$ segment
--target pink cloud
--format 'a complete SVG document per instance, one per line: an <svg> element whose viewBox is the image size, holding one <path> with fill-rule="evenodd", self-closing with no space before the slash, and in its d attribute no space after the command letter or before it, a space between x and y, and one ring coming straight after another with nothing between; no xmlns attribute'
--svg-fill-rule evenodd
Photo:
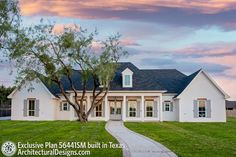
<svg viewBox="0 0 236 157"><path fill-rule="evenodd" d="M236 21L232 22L229 22L225 23L225 27L229 29L236 29Z"/></svg>
<svg viewBox="0 0 236 157"><path fill-rule="evenodd" d="M64 29L70 28L71 29L80 31L80 26L73 24L55 24L53 28L53 33L59 34L64 32L66 30Z"/></svg>
<svg viewBox="0 0 236 157"><path fill-rule="evenodd" d="M236 4L235 0L217 0L211 1L213 0L197 1L181 0L176 1L170 0L135 0L137 1L129 0L112 0L104 2L103 0L88 0L84 1L54 0L49 1L39 0L20 0L20 4L23 15L36 15L41 14L39 15L60 16L66 17L87 18L96 18L98 15L90 13L91 9L101 9L115 11L123 11L131 9L138 11L149 12L158 11L158 7L180 8L185 9L191 9L203 13L212 14L235 8ZM107 17L111 17L109 14Z"/></svg>
<svg viewBox="0 0 236 157"><path fill-rule="evenodd" d="M191 56L200 57L205 57L209 56L213 57L222 56L233 55L235 53L236 49L236 43L234 42L224 43L226 42L218 42L214 43L200 43L193 45L192 46L177 50L176 52L180 54L189 55L191 58Z"/></svg>
<svg viewBox="0 0 236 157"><path fill-rule="evenodd" d="M138 42L133 39L129 38L123 38L125 39L121 39L121 45L126 46L140 46L140 44L138 43L136 43Z"/></svg>
<svg viewBox="0 0 236 157"><path fill-rule="evenodd" d="M235 91L236 87L236 83L235 79L233 79L221 76L214 76L214 80L216 80L216 81L223 90L229 95L231 100L236 100L236 93Z"/></svg>
<svg viewBox="0 0 236 157"><path fill-rule="evenodd" d="M230 95L232 99L236 100L236 91L235 93L236 85L236 43L234 42L228 42L230 43L222 42L216 42L218 43L205 44L201 43L193 45L189 47L181 49L176 51L178 53L177 56L179 55L186 59L186 56L190 62L191 59L194 62L202 63L203 65L206 64L215 64L228 67L222 72L213 74L216 75L213 77L226 92L226 93Z"/></svg>
<svg viewBox="0 0 236 157"><path fill-rule="evenodd" d="M234 56L229 56L213 57L209 57L201 58L200 61L210 63L216 63L222 65L226 65L230 67L231 67L231 68L225 71L225 74L229 76L235 77L236 79L236 55Z"/></svg>

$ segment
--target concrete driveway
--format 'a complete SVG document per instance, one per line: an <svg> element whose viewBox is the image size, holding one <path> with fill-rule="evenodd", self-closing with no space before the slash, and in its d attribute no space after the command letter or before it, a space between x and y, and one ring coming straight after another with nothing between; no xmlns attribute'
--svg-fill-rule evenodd
<svg viewBox="0 0 236 157"><path fill-rule="evenodd" d="M122 121L108 121L106 125L106 130L120 142L118 143L125 145L125 147L123 150L123 157L176 157L176 155L171 151L167 148L161 144L151 139L130 130L125 127Z"/></svg>

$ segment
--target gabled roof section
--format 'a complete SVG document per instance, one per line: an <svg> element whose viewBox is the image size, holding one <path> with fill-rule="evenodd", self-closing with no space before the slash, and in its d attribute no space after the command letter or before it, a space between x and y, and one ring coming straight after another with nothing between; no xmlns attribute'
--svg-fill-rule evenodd
<svg viewBox="0 0 236 157"><path fill-rule="evenodd" d="M120 62L116 71L110 87L110 91L159 91L163 92L176 94L177 98L191 83L198 75L199 73L203 72L210 81L227 97L229 96L213 81L209 75L201 70L201 69L188 76L175 69L140 69L136 67L136 66L129 62ZM123 88L122 83L122 73L125 69L129 69L133 72L132 79L132 87ZM81 81L82 83L81 76L81 70L73 70L71 78L74 83L76 90L82 90ZM59 87L54 83L49 83L42 80L43 83L50 93L51 93L55 96L58 96L58 94L61 94ZM61 81L63 85L65 91L71 91L70 83L66 76L62 76ZM93 82L91 78L87 83L86 90L93 90Z"/></svg>
<svg viewBox="0 0 236 157"><path fill-rule="evenodd" d="M151 90L155 91L162 90L167 90L159 84L158 81L155 80L147 74L141 70L136 67L136 66L129 62L121 62L120 61L119 66L116 72L113 80L111 83L111 90L117 91L120 90L135 91L133 90L139 91L144 90ZM132 87L130 88L123 88L122 85L122 72L127 68L131 70L133 73L132 83Z"/></svg>
<svg viewBox="0 0 236 157"><path fill-rule="evenodd" d="M182 80L181 81L180 80L181 84L179 88L179 91L177 93L179 94L174 97L178 97L187 87L198 74L200 73L201 69L197 71L190 75L186 77Z"/></svg>
<svg viewBox="0 0 236 157"><path fill-rule="evenodd" d="M224 96L225 98L229 98L229 94L228 96L217 84L208 74L201 69L188 76L184 79L183 78L182 84L182 88L180 88L180 92L179 90L178 95L175 96L175 98L179 97L179 95L181 95L184 91L191 83L200 73L203 73L213 84Z"/></svg>
<svg viewBox="0 0 236 157"><path fill-rule="evenodd" d="M133 74L132 70L131 70L128 68L127 68L121 72L123 73L121 74L131 74L132 75Z"/></svg>
<svg viewBox="0 0 236 157"><path fill-rule="evenodd" d="M50 88L46 86L48 85L40 79L36 79L35 81L37 81L42 84L42 85L49 94L50 94L52 98L58 98L58 96L52 92L54 92L55 91L50 91L51 85ZM19 86L18 86L9 94L7 98L10 98L11 99L15 93L16 92L21 88L21 84L22 85L26 82L21 82Z"/></svg>
<svg viewBox="0 0 236 157"><path fill-rule="evenodd" d="M178 93L180 86L182 86L182 82L181 82L186 76L186 75L182 73L175 69L145 69L140 71L145 74L144 75L152 80L152 82L156 82L165 89L167 90L167 93Z"/></svg>
<svg viewBox="0 0 236 157"><path fill-rule="evenodd" d="M126 69L128 68L129 69L134 73L139 71L139 70L135 65L130 62L119 62L118 65L117 71L115 72L120 73L121 73Z"/></svg>

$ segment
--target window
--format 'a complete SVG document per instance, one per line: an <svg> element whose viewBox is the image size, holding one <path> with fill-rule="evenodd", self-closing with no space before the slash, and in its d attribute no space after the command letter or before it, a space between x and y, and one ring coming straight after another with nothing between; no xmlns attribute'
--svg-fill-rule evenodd
<svg viewBox="0 0 236 157"><path fill-rule="evenodd" d="M137 101L128 101L129 111L129 117L136 117L137 105Z"/></svg>
<svg viewBox="0 0 236 157"><path fill-rule="evenodd" d="M110 114L115 114L115 101L110 101Z"/></svg>
<svg viewBox="0 0 236 157"><path fill-rule="evenodd" d="M125 75L125 83L124 81L126 87L127 86L131 86L130 80L131 80L130 76L131 77L130 75Z"/></svg>
<svg viewBox="0 0 236 157"><path fill-rule="evenodd" d="M70 105L66 102L65 102L61 105L64 105L62 107L63 111L69 111L69 106L67 105Z"/></svg>
<svg viewBox="0 0 236 157"><path fill-rule="evenodd" d="M96 117L102 117L102 104L101 104L97 106L96 109Z"/></svg>
<svg viewBox="0 0 236 157"><path fill-rule="evenodd" d="M226 108L226 110L233 110L233 108Z"/></svg>
<svg viewBox="0 0 236 157"><path fill-rule="evenodd" d="M165 111L170 111L170 105L171 104L167 103L165 105Z"/></svg>
<svg viewBox="0 0 236 157"><path fill-rule="evenodd" d="M153 117L153 110L154 102L150 100L149 101L145 101L146 113L146 117Z"/></svg>
<svg viewBox="0 0 236 157"><path fill-rule="evenodd" d="M28 116L35 116L35 99L29 99L28 102Z"/></svg>
<svg viewBox="0 0 236 157"><path fill-rule="evenodd" d="M168 112L169 111L173 111L173 104L169 101L165 101L164 104L163 108L165 109L163 110Z"/></svg>
<svg viewBox="0 0 236 157"><path fill-rule="evenodd" d="M116 114L121 114L121 108L122 102L120 101L116 101Z"/></svg>
<svg viewBox="0 0 236 157"><path fill-rule="evenodd" d="M199 99L198 102L198 117L206 117L206 100L204 99Z"/></svg>

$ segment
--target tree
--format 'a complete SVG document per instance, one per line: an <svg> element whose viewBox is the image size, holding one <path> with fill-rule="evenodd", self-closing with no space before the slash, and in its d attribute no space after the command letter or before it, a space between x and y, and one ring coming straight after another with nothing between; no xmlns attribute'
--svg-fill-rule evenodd
<svg viewBox="0 0 236 157"><path fill-rule="evenodd" d="M13 91L15 87L6 87L2 85L0 87L0 94L1 92L0 97L0 105L2 105L8 101L8 100L7 96Z"/></svg>
<svg viewBox="0 0 236 157"><path fill-rule="evenodd" d="M5 42L9 37L13 37L12 33L16 33L18 28L20 24L20 17L18 5L18 1L16 0L0 0L0 49L4 47Z"/></svg>
<svg viewBox="0 0 236 157"><path fill-rule="evenodd" d="M39 78L50 83L56 84L59 88L62 94L69 104L73 107L77 114L80 121L87 121L88 116L96 106L100 105L107 94L109 90L111 82L114 76L117 66L118 59L127 53L120 45L119 39L120 35L116 35L109 37L106 41L96 40L97 32L88 33L88 31L81 28L76 25L72 28L65 28L62 33L54 33L54 25L47 25L42 23L39 25L22 29L18 34L16 38L10 41L10 46L11 50L8 55L10 59L15 61L18 72L18 81L29 80L34 80L35 78ZM83 107L83 101L88 91L87 86L91 80L93 85L91 107L86 113ZM82 94L76 89L76 85L72 78L73 70L74 67L79 67L82 78L81 84L82 88ZM66 91L62 83L61 77L66 77L74 96L74 100L71 100ZM102 46L98 49L93 47L94 43ZM79 97L80 93L83 96Z"/></svg>

